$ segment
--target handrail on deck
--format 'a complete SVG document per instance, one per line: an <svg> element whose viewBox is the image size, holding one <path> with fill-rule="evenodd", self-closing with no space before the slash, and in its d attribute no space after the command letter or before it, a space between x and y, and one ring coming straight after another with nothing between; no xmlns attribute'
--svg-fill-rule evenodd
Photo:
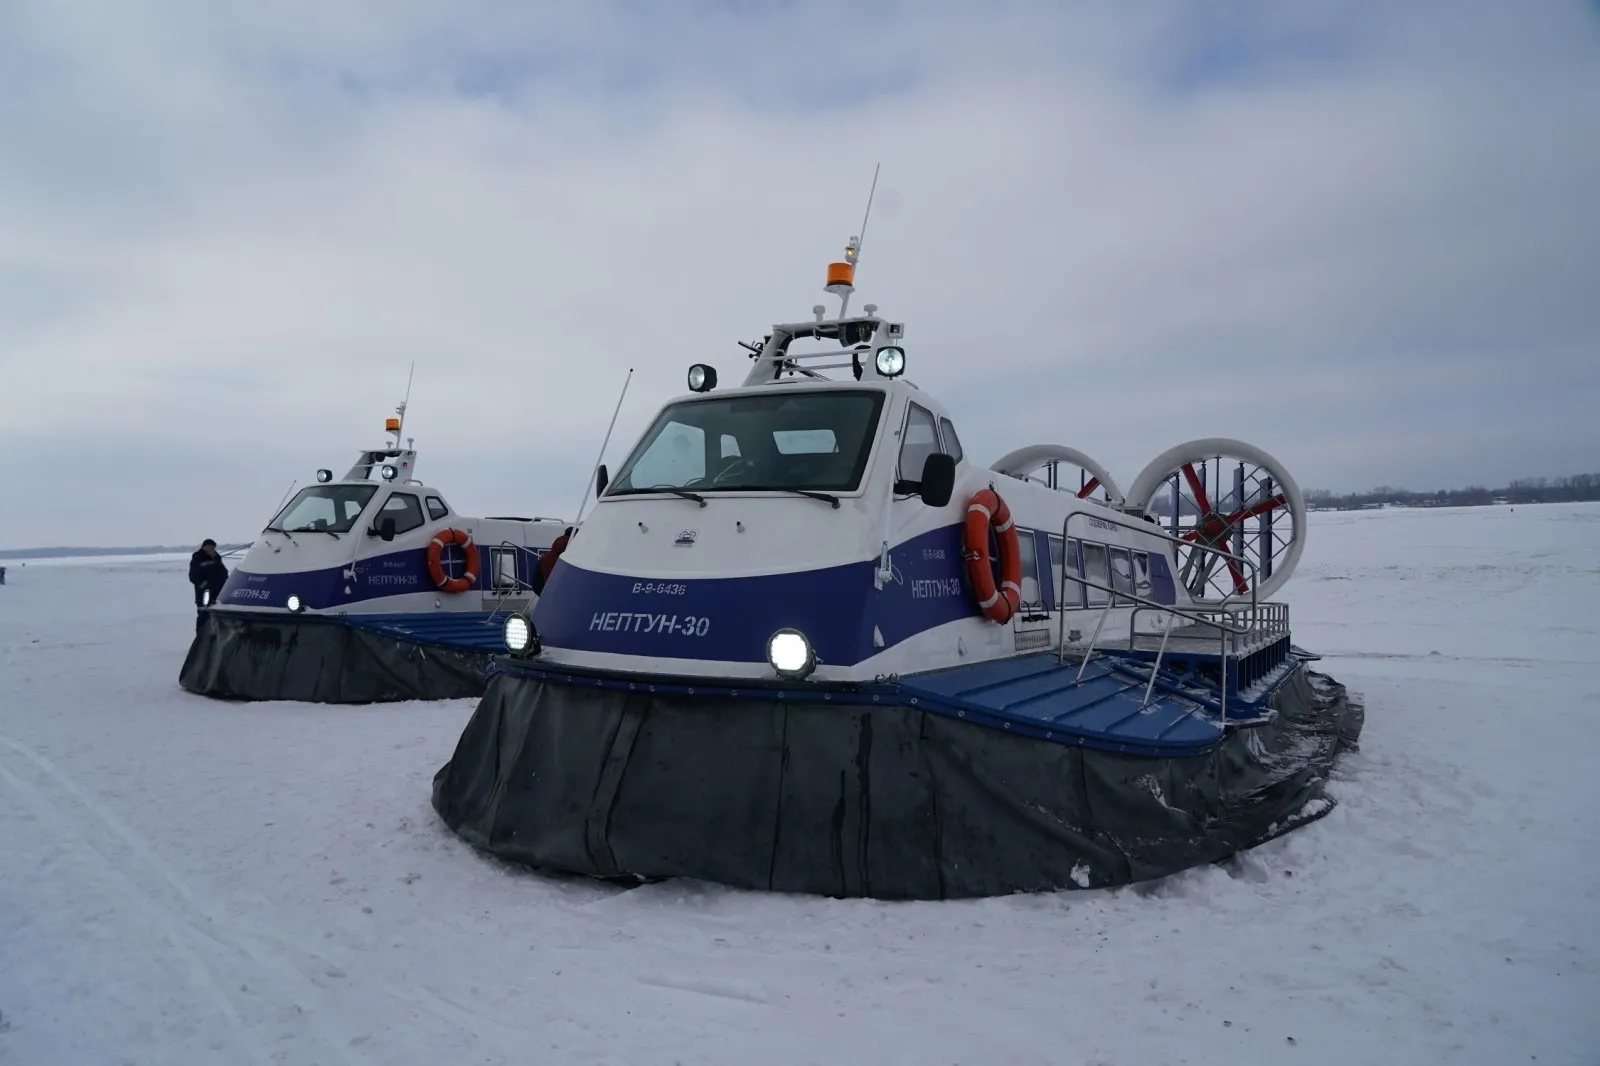
<svg viewBox="0 0 1600 1066"><path fill-rule="evenodd" d="M1244 557L1195 541L1187 541L1152 523L1125 519L1117 512L1107 512L1106 516L1086 511L1073 511L1064 519L1062 536L1064 542L1070 539L1070 525L1074 518L1083 517L1116 525L1147 535L1152 535L1181 547L1194 548L1246 566L1250 571L1250 608L1253 615L1257 607L1256 589L1259 584L1259 569L1254 562ZM1231 597L1231 593L1218 602L1217 607L1221 608ZM1177 574L1173 576L1176 585Z"/></svg>
<svg viewBox="0 0 1600 1066"><path fill-rule="evenodd" d="M1063 522L1063 548L1071 540L1070 527L1074 518L1085 516L1220 556L1249 566L1252 576L1250 587L1250 613L1252 625L1234 626L1181 609L1174 604L1162 604L1142 596L1090 581L1083 574L1070 578L1083 586L1108 593L1107 600L1079 667L1078 676L1080 680L1094 652L1096 642L1112 607L1117 604L1119 597L1143 608L1161 611L1168 616L1164 628L1162 652L1170 635L1173 618L1184 618L1191 622L1216 628L1219 632L1219 642L1221 679L1220 716L1225 724L1227 719L1227 652L1229 635L1245 635L1255 631L1254 621L1259 607L1256 596L1258 572L1254 562L1199 542L1186 541L1150 523L1126 521L1112 512L1105 516L1084 511L1072 511ZM1058 665L1064 665L1066 652L1065 629L1066 611L1061 608L1058 626ZM1065 589L1069 577L1067 568L1062 566L1057 607L1066 602ZM1149 700L1160 661L1160 652L1146 688L1145 703ZM1130 650L1133 644L1130 618Z"/></svg>

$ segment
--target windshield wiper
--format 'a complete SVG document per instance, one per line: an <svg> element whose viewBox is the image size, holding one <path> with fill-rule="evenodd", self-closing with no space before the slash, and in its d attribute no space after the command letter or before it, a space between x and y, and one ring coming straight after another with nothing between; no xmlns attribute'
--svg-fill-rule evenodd
<svg viewBox="0 0 1600 1066"><path fill-rule="evenodd" d="M321 532L333 537L339 540L339 534L331 530L309 527L298 527L292 530L287 530L283 532L290 533Z"/></svg>
<svg viewBox="0 0 1600 1066"><path fill-rule="evenodd" d="M839 509L840 503L836 496L823 492L790 487L784 487L777 490L797 494L829 503L833 509Z"/></svg>
<svg viewBox="0 0 1600 1066"><path fill-rule="evenodd" d="M706 502L703 496L683 489L661 487L663 488L653 488L647 491L662 491L670 493L676 496L696 502L702 508L707 506Z"/></svg>

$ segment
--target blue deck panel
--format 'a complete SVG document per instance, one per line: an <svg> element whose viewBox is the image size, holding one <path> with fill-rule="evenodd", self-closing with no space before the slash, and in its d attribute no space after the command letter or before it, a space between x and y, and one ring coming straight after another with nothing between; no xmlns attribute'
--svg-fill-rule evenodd
<svg viewBox="0 0 1600 1066"><path fill-rule="evenodd" d="M1134 752L1180 755L1197 753L1218 744L1224 735L1221 724L1197 701L1158 691L1144 708L1144 684L1116 671L1111 660L1092 661L1078 682L1078 663L1058 664L1054 653L1042 653L901 677L900 688L930 709L977 715L1019 727L1029 733L1064 734L1091 746Z"/></svg>
<svg viewBox="0 0 1600 1066"><path fill-rule="evenodd" d="M503 652L505 648L503 637L504 613L493 615L487 612L442 611L429 614L374 614L346 615L341 619L345 624L382 633L406 640L478 652Z"/></svg>

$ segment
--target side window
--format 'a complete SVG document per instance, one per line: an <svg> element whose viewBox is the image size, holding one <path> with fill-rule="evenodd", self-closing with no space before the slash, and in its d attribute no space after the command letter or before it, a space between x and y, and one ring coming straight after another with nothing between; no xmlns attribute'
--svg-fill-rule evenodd
<svg viewBox="0 0 1600 1066"><path fill-rule="evenodd" d="M1147 599L1152 599L1152 584L1150 572L1150 562L1148 554L1144 552L1135 552L1133 557L1134 563L1134 590L1135 594Z"/></svg>
<svg viewBox="0 0 1600 1066"><path fill-rule="evenodd" d="M433 520L443 519L449 512L447 505L438 496L427 496L425 501L429 517Z"/></svg>
<svg viewBox="0 0 1600 1066"><path fill-rule="evenodd" d="M492 587L496 589L515 589L519 587L517 564L518 549L508 547L491 548L492 556Z"/></svg>
<svg viewBox="0 0 1600 1066"><path fill-rule="evenodd" d="M964 453L952 422L947 418L940 418L940 433L943 443L945 453L951 455L958 463L964 458Z"/></svg>
<svg viewBox="0 0 1600 1066"><path fill-rule="evenodd" d="M386 500L377 517L378 525L386 518L393 518L395 525L394 529L397 536L419 528L424 524L423 510L416 495L396 492Z"/></svg>
<svg viewBox="0 0 1600 1066"><path fill-rule="evenodd" d="M935 420L932 414L917 404L911 403L909 409L900 451L897 477L909 481L920 481L927 456L938 450L938 445Z"/></svg>
<svg viewBox="0 0 1600 1066"><path fill-rule="evenodd" d="M1051 572L1050 579L1057 592L1059 608L1077 608L1083 605L1084 588L1078 579L1082 577L1079 559L1079 542L1075 539L1064 542L1060 536L1050 536L1049 541ZM1067 578L1063 591L1060 578L1064 570Z"/></svg>
<svg viewBox="0 0 1600 1066"><path fill-rule="evenodd" d="M1109 551L1111 567L1111 583L1116 592L1133 592L1133 579L1132 568L1129 550L1123 547L1111 547Z"/></svg>
<svg viewBox="0 0 1600 1066"><path fill-rule="evenodd" d="M1084 575L1085 580L1103 587L1099 588L1085 586L1087 601L1089 605L1102 605L1107 601L1108 595L1102 588L1111 584L1105 545L1086 541L1082 543Z"/></svg>
<svg viewBox="0 0 1600 1066"><path fill-rule="evenodd" d="M1039 605L1043 603L1038 574L1036 544L1033 531L1018 528L1018 539L1021 568L1020 601L1022 605Z"/></svg>

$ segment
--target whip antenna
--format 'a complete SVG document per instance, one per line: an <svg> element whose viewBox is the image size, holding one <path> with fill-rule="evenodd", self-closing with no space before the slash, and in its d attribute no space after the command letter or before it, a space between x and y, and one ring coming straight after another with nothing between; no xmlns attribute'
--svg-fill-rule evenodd
<svg viewBox="0 0 1600 1066"><path fill-rule="evenodd" d="M857 243L857 257L859 258L860 250L863 246L876 186L881 168L881 163L875 164L874 176L869 191L869 195L860 232Z"/></svg>
<svg viewBox="0 0 1600 1066"><path fill-rule="evenodd" d="M413 359L410 366L405 396L401 404L396 408L397 419L391 420L394 424L388 430L395 434L394 448L398 449L403 435L403 424L407 408L414 375L415 363Z"/></svg>
<svg viewBox="0 0 1600 1066"><path fill-rule="evenodd" d="M881 162L876 165L860 232L848 242L843 262L830 264L826 291L841 297L839 319L847 317L849 300L853 287L855 271L864 238L881 166Z"/></svg>
<svg viewBox="0 0 1600 1066"><path fill-rule="evenodd" d="M616 421L634 370L630 367L626 377L609 426L603 440L599 454L586 484L582 500L574 521L575 526L581 521L583 510L587 503L590 489L593 485Z"/></svg>

